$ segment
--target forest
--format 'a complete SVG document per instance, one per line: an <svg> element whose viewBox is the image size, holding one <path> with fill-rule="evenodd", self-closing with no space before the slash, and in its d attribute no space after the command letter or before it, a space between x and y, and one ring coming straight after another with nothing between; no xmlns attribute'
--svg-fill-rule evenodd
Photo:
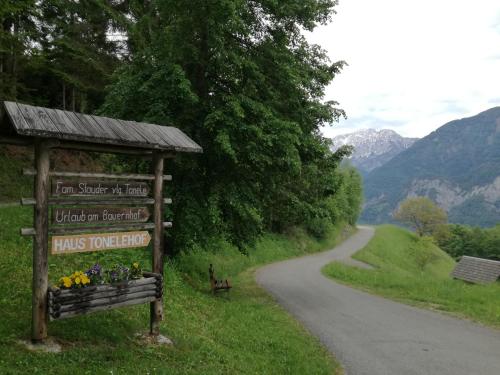
<svg viewBox="0 0 500 375"><path fill-rule="evenodd" d="M169 246L178 252L217 238L235 244L243 251L265 232L285 233L292 228L301 227L320 239L335 226L355 223L361 208L361 177L354 169L340 166L341 160L352 151L347 146L332 153L330 141L321 135L320 126L333 123L345 114L336 102L323 100L325 89L342 69L344 61L332 62L320 47L308 42L303 33L331 20L336 1L292 0L287 2L230 0L158 1L116 0L63 1L59 0L6 0L0 8L0 99L125 119L178 127L204 148L204 154L179 156L168 167L174 179L169 192L173 198L174 227L169 236ZM118 156L103 158L102 163L117 169L140 172L149 168L149 164Z"/></svg>

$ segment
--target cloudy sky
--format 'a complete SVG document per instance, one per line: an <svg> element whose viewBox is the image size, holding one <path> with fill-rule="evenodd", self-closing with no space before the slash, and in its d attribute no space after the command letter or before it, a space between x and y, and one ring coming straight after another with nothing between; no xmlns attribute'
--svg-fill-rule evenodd
<svg viewBox="0 0 500 375"><path fill-rule="evenodd" d="M331 24L317 28L308 38L312 42L322 45L327 51L332 61L344 60L349 64L327 90L326 99L336 100L347 113L348 119L324 129L324 135L331 136L354 131L363 128L390 128L405 136L424 136L448 121L474 115L493 106L500 106L500 0L427 0L413 1L391 0L340 0Z"/></svg>

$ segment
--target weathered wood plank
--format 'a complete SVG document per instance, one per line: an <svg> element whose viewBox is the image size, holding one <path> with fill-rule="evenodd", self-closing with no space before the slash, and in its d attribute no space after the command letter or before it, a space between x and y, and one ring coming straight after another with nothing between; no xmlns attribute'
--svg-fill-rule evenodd
<svg viewBox="0 0 500 375"><path fill-rule="evenodd" d="M155 177L153 189L153 197L155 200L153 216L155 226L153 234L152 268L152 272L163 275L163 256L164 252L163 245L163 228L164 230L163 215L164 210L163 201L163 186L164 160L161 154L154 154L152 166ZM160 323L163 319L163 297L150 303L150 333L153 335L160 335Z"/></svg>
<svg viewBox="0 0 500 375"><path fill-rule="evenodd" d="M34 342L39 342L44 340L47 336L48 309L47 302L48 278L48 199L50 159L49 155L50 149L47 143L41 141L36 143L35 148L35 163L38 173L34 182L34 188L36 203L34 211L35 236L33 242L33 267L32 290L32 318L31 337Z"/></svg>
<svg viewBox="0 0 500 375"><path fill-rule="evenodd" d="M34 236L36 235L36 231L35 228L21 228L20 231L21 236Z"/></svg>
<svg viewBox="0 0 500 375"><path fill-rule="evenodd" d="M4 102L4 103L6 110L7 113L11 121L19 127L19 129L26 130L30 130L31 126L26 120L22 114L16 102L6 102L8 101Z"/></svg>
<svg viewBox="0 0 500 375"><path fill-rule="evenodd" d="M120 231L141 230L150 230L155 228L155 223L139 223L137 224L130 224L126 226L122 225L94 226L70 227L54 227L49 230L49 234L53 235L64 234L84 234L88 232L92 232L97 231L105 233ZM35 236L36 232L35 228L21 228L20 232L22 236ZM172 228L173 226L172 222L163 222L163 228Z"/></svg>
<svg viewBox="0 0 500 375"><path fill-rule="evenodd" d="M90 130L82 126L79 126L79 122L75 122L71 120L68 116L67 111L64 111L56 109L45 109L47 114L58 127L64 131L65 137L63 138L67 138L72 134L78 133L82 133L87 136L91 136L92 134Z"/></svg>
<svg viewBox="0 0 500 375"><path fill-rule="evenodd" d="M149 244L151 237L147 231L130 231L126 232L95 233L76 235L53 236L51 242L51 254L55 255L82 252L97 251L132 248L145 247ZM56 228L59 230L64 230L63 233L72 233L64 228Z"/></svg>
<svg viewBox="0 0 500 375"><path fill-rule="evenodd" d="M129 199L125 200L121 199L103 200L82 199L80 200L54 199L49 199L49 205L70 205L74 206L85 205L144 205L150 205L154 204L154 199L150 198L144 199ZM35 205L37 201L33 198L21 198L20 205L26 206ZM165 198L164 201L165 204L172 204L172 198Z"/></svg>
<svg viewBox="0 0 500 375"><path fill-rule="evenodd" d="M124 302L116 303L111 305L107 305L92 307L85 309L79 310L60 313L60 315L56 316L51 314L50 316L51 320L59 319L63 319L76 316L94 312L108 310L116 308L129 306L146 303L157 300L153 295L152 297L138 298L139 299L129 300Z"/></svg>
<svg viewBox="0 0 500 375"><path fill-rule="evenodd" d="M128 223L145 222L150 218L150 213L147 207L112 207L102 206L104 207L92 208L52 208L51 223L56 225L79 224L99 224L106 223L110 224L123 223Z"/></svg>
<svg viewBox="0 0 500 375"><path fill-rule="evenodd" d="M66 206L70 205L72 206L91 205L150 205L154 204L154 200L151 198L112 198L98 199L92 198L82 197L77 199L73 198L55 198L49 199L49 205L56 205Z"/></svg>
<svg viewBox="0 0 500 375"><path fill-rule="evenodd" d="M52 180L52 187L51 192L53 196L81 197L82 196L100 196L109 197L113 196L128 197L144 197L148 196L150 189L148 184L144 182L115 182L95 180L81 180L77 181L58 178Z"/></svg>
<svg viewBox="0 0 500 375"><path fill-rule="evenodd" d="M132 293L116 295L114 296L100 298L91 300L72 303L56 304L52 307L52 311L66 312L89 308L119 303L124 302L131 300L138 299L146 297L153 297L157 298L161 296L161 292L159 295L155 290L149 290L145 291L140 291Z"/></svg>
<svg viewBox="0 0 500 375"><path fill-rule="evenodd" d="M49 234L78 234L95 231L110 232L126 231L137 230L147 230L154 229L154 223L131 223L126 225L121 224L119 225L97 226L79 226L71 227L67 226L63 227L53 227L49 229Z"/></svg>
<svg viewBox="0 0 500 375"><path fill-rule="evenodd" d="M129 126L129 124L125 121L117 119L116 121L119 123L121 127L132 133L133 133L137 140L141 141L147 144L153 144L150 139L138 130L136 126Z"/></svg>
<svg viewBox="0 0 500 375"><path fill-rule="evenodd" d="M52 177L69 177L92 178L104 178L115 179L138 180L146 180L150 181L154 180L155 176L146 174L119 174L97 173L75 172L66 172L50 171L49 174ZM23 168L23 175L28 176L36 176L36 170L29 168ZM164 175L163 178L167 181L171 181L173 176L169 175Z"/></svg>
<svg viewBox="0 0 500 375"><path fill-rule="evenodd" d="M132 286L141 286L150 284L159 285L157 277L160 277L160 281L162 276L154 273L149 273L143 272L144 277L136 280L126 281L121 282L113 284L97 285L79 289L62 289L58 288L50 287L51 293L56 296L60 296L62 297L75 295L80 296L92 293L106 291L110 291L118 289L126 289Z"/></svg>
<svg viewBox="0 0 500 375"><path fill-rule="evenodd" d="M40 107L31 106L12 102L4 102L9 121L13 124L15 130L19 135L40 137L84 143L91 147L93 143L114 146L113 152L121 152L117 146L125 148L139 148L178 152L202 152L202 148L181 131L173 127L119 120L104 117L80 114L69 111L63 111ZM63 147L72 147L69 143Z"/></svg>
<svg viewBox="0 0 500 375"><path fill-rule="evenodd" d="M25 105L18 105L20 111L25 120L30 126L30 130L36 135L42 134L46 132L55 134L60 135L61 133L58 128L47 115L44 110L37 107Z"/></svg>
<svg viewBox="0 0 500 375"><path fill-rule="evenodd" d="M85 302L97 299L129 294L140 292L146 292L159 293L162 291L162 287L155 284L147 284L145 285L132 286L127 288L116 288L112 290L104 291L99 291L94 293L90 293L85 295L81 295L57 296L49 297L49 306L77 303L80 302Z"/></svg>

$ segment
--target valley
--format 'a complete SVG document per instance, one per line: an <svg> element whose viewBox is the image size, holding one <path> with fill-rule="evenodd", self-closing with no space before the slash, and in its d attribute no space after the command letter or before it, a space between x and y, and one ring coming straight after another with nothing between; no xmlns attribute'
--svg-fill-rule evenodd
<svg viewBox="0 0 500 375"><path fill-rule="evenodd" d="M334 138L333 144L352 144L355 149L350 161L364 176L364 206L360 222L374 224L394 222L391 214L405 198L417 196L426 196L448 212L449 222L484 227L493 226L500 222L500 107L495 107L468 118L451 121L419 140L407 143L408 147L387 147L388 142L386 138L381 138L380 134L389 134L388 131L363 131ZM366 169L367 161L363 160L387 160L371 170ZM406 139L398 135L400 141Z"/></svg>

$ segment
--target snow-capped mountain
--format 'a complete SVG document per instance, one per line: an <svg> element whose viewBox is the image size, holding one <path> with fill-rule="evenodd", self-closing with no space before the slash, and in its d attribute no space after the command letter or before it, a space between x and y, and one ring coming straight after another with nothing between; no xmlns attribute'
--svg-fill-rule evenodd
<svg viewBox="0 0 500 375"><path fill-rule="evenodd" d="M332 139L334 151L343 145L350 145L354 146L354 151L349 161L362 172L365 174L378 167L384 164L398 154L413 145L417 138L406 138L401 136L393 130L385 129L378 130L372 129L364 129L351 133L337 136Z"/></svg>

